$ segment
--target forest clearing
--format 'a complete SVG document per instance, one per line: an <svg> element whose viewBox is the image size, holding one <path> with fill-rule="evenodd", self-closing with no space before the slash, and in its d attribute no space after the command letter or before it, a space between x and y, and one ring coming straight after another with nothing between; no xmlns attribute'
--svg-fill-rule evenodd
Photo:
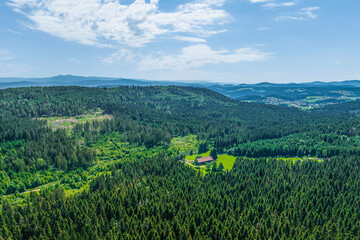
<svg viewBox="0 0 360 240"><path fill-rule="evenodd" d="M109 120L113 117L111 115L105 114L104 115L102 111L97 111L97 112L79 115L77 116L70 117L63 116L65 117L43 117L38 119L42 120L46 120L49 126L50 127L54 130L59 129L70 129L74 128L77 124L83 124L87 122L96 121L100 121Z"/></svg>

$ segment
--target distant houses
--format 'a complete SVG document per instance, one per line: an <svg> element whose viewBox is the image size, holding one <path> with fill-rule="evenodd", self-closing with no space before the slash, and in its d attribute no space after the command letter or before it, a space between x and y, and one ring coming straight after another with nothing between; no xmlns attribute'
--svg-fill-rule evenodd
<svg viewBox="0 0 360 240"><path fill-rule="evenodd" d="M195 160L195 163L199 165L200 165L212 162L213 161L214 161L213 157L209 156L207 157L199 158Z"/></svg>

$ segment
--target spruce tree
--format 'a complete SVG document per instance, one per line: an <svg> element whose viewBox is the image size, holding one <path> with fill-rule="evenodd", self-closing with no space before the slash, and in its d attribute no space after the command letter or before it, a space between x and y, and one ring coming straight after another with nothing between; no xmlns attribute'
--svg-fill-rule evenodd
<svg viewBox="0 0 360 240"><path fill-rule="evenodd" d="M224 167L222 163L220 163L217 169L217 171L222 172L224 169Z"/></svg>
<svg viewBox="0 0 360 240"><path fill-rule="evenodd" d="M210 156L215 160L217 160L218 156L217 158L217 153L215 148L213 148L210 153Z"/></svg>

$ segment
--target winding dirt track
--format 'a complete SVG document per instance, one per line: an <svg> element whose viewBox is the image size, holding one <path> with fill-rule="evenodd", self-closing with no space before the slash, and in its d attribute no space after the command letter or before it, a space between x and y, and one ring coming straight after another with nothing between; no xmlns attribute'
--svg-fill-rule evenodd
<svg viewBox="0 0 360 240"><path fill-rule="evenodd" d="M41 190L39 189L35 189L33 190L29 190L24 192L18 193L21 194L33 192L37 192ZM6 197L11 195L13 194L8 194L10 195L3 195L3 197Z"/></svg>

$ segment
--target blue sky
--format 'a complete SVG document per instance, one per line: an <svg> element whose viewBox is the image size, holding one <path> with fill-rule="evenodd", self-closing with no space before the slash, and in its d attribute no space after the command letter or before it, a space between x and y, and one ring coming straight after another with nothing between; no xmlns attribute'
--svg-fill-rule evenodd
<svg viewBox="0 0 360 240"><path fill-rule="evenodd" d="M200 80L237 83L280 82L336 81L360 78L360 1L355 0L181 0L16 0L3 0L0 4L0 77L43 77L64 74L95 76L125 77L155 80Z"/></svg>

